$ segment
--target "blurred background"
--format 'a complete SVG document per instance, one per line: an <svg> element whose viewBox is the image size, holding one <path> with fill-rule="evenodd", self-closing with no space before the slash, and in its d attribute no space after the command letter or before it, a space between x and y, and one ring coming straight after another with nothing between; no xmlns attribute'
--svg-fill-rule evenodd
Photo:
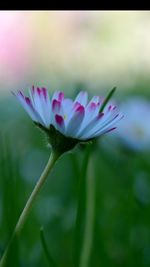
<svg viewBox="0 0 150 267"><path fill-rule="evenodd" d="M46 163L50 152L44 136L33 124L31 120L13 96L10 91L23 90L27 93L31 85L46 87L51 94L56 90L63 90L66 96L74 97L79 90L88 90L89 96L96 95L106 95L115 85L118 89L113 97L125 117L118 125L117 131L99 139L95 148L93 164L93 178L96 185L94 230L92 251L89 266L98 267L108 266L125 267L146 267L150 266L150 11L144 11L25 11L0 11L0 138L0 254L4 250L19 215L27 199ZM83 204L83 214L78 245L74 245L75 222L79 195L79 183L83 173L83 163L85 159L85 149L76 148L74 152L64 155L56 165L46 184L37 200L12 254L9 266L21 267L28 266L44 267L49 266L40 241L40 227L43 225L48 247L60 267L76 267L74 257L78 258L82 247L82 234L84 227L85 206Z"/></svg>

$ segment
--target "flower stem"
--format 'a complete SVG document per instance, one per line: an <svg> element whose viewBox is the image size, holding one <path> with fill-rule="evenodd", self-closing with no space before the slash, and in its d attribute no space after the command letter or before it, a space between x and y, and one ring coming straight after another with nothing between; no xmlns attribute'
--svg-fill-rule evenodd
<svg viewBox="0 0 150 267"><path fill-rule="evenodd" d="M88 166L90 158L91 151L92 149L92 145L88 145L85 149L84 154L81 171L79 173L79 177L80 177L79 181L78 194L77 212L75 225L75 229L74 242L75 240L74 247L74 253L75 251L74 258L74 266L79 266L80 257L83 237L83 223L85 215L86 199L86 185L87 181L86 181Z"/></svg>
<svg viewBox="0 0 150 267"><path fill-rule="evenodd" d="M46 179L49 173L53 167L58 158L61 155L54 152L52 152L49 159L47 164L39 179L32 192L19 218L15 228L13 232L12 236L0 261L0 267L2 267L6 266L6 262L8 258L11 247L14 240L19 234L26 221L27 218L34 202Z"/></svg>
<svg viewBox="0 0 150 267"><path fill-rule="evenodd" d="M79 267L88 267L89 263L92 245L93 236L94 220L94 213L95 195L95 184L93 174L93 168L92 159L90 159L88 169L86 185L86 211L85 230L83 240L83 247L82 247L80 260Z"/></svg>

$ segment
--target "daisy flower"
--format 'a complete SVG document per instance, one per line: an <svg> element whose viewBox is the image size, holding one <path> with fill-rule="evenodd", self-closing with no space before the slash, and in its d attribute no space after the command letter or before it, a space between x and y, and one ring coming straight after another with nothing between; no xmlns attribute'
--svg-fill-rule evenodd
<svg viewBox="0 0 150 267"><path fill-rule="evenodd" d="M93 96L91 100L88 103L88 93L83 91L78 94L74 101L72 99L64 97L64 93L59 91L54 92L53 96L50 99L48 92L46 88L35 88L33 85L32 90L29 90L29 97L26 96L20 91L14 94L36 125L38 126L48 134L50 142L53 148L57 149L62 146L61 150L67 151L71 149L70 147L74 146L80 142L86 142L102 135L116 129L116 124L123 116L118 112L118 108L114 105L107 102L102 111L102 107L104 103L104 98L97 96ZM67 143L64 146L64 139Z"/></svg>

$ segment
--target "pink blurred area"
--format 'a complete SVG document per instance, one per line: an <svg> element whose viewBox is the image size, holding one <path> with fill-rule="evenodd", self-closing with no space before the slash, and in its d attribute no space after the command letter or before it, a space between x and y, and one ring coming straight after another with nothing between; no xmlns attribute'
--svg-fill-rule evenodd
<svg viewBox="0 0 150 267"><path fill-rule="evenodd" d="M130 88L136 83L138 79L142 80L146 79L149 83L150 61L150 39L149 35L150 23L150 13L139 11L69 11L0 11L0 90L10 91L10 89L20 89L35 85L56 89L61 88L73 88L77 84L84 84L88 88L97 91L101 88L111 88L115 86L122 88Z"/></svg>
<svg viewBox="0 0 150 267"><path fill-rule="evenodd" d="M31 22L30 18L29 13L21 12L15 12L1 11L0 14L0 79L3 81L12 81L16 82L23 78L30 67L32 60L32 53L33 49L32 40L32 29L30 23Z"/></svg>
<svg viewBox="0 0 150 267"><path fill-rule="evenodd" d="M0 82L1 86L0 90L8 90L14 87L26 84L39 83L49 82L58 84L57 80L60 74L60 80L68 79L69 80L73 79L80 75L76 67L76 61L79 57L82 62L80 55L82 51L86 38L86 22L94 15L90 12L78 11L50 11L48 12L44 11L40 12L28 11L0 11Z"/></svg>

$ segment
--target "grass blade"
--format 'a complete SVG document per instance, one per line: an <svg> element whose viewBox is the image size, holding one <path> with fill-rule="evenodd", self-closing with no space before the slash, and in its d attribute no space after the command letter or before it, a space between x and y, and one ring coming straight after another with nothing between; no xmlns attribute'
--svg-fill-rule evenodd
<svg viewBox="0 0 150 267"><path fill-rule="evenodd" d="M109 93L105 99L101 107L99 112L101 112L99 113L103 112L104 109L106 105L111 98L114 93L115 93L116 89L116 87L114 87Z"/></svg>
<svg viewBox="0 0 150 267"><path fill-rule="evenodd" d="M45 228L41 227L40 232L40 236L41 242L43 249L44 252L49 265L49 267L57 267L57 266L48 248L45 237L44 233L44 229Z"/></svg>

